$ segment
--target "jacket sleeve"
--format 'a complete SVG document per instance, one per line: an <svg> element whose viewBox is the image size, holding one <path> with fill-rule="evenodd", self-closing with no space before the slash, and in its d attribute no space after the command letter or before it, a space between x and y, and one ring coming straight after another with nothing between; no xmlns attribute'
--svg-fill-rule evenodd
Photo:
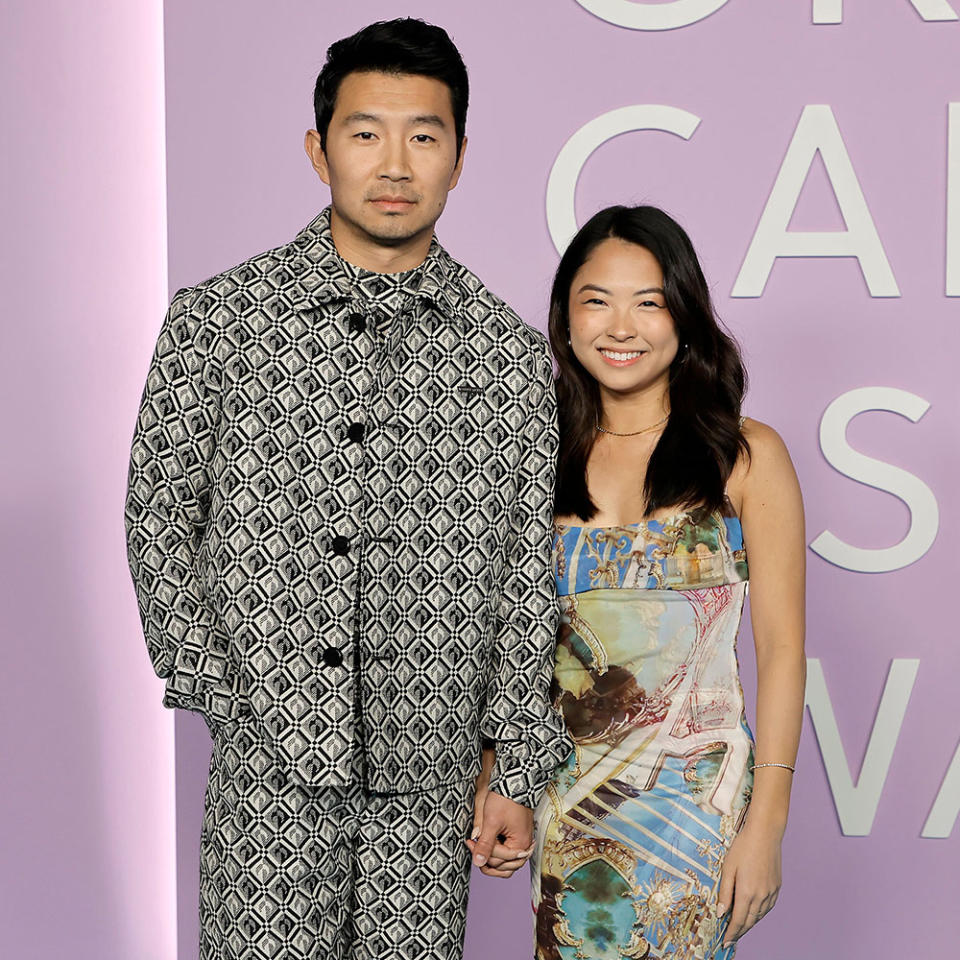
<svg viewBox="0 0 960 960"><path fill-rule="evenodd" d="M573 747L561 718L551 705L550 690L559 613L551 564L554 479L558 440L552 367L542 343L529 396L528 416L523 429L517 498L510 527L506 570L501 595L497 634L494 641L493 676L489 685L486 712L481 728L483 737L494 744L497 755L489 789L526 806L534 807L556 767L566 759Z"/></svg>
<svg viewBox="0 0 960 960"><path fill-rule="evenodd" d="M198 711L224 720L230 716L225 643L217 641L211 609L205 596L198 561L210 510L210 467L219 420L219 394L206 357L211 343L201 319L191 310L195 292L183 289L175 295L162 326L145 385L132 444L125 512L128 558L149 655L157 675L166 680L164 704Z"/></svg>

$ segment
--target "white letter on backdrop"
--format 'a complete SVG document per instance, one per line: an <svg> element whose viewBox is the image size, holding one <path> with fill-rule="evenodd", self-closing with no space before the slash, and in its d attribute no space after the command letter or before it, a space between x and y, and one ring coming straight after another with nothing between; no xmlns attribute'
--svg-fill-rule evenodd
<svg viewBox="0 0 960 960"><path fill-rule="evenodd" d="M843 834L849 836L867 836L870 832L918 669L919 659L895 659L891 662L882 697L874 722L857 783L853 783L820 661L809 657L805 701L811 716Z"/></svg>
<svg viewBox="0 0 960 960"><path fill-rule="evenodd" d="M949 103L948 108L948 155L947 202L946 277L946 296L960 296L960 103Z"/></svg>
<svg viewBox="0 0 960 960"><path fill-rule="evenodd" d="M671 0L654 4L649 4L627 0L577 0L580 6L607 22L630 29L651 31L672 29L689 25L704 19L725 5L729 0Z"/></svg>
<svg viewBox="0 0 960 960"><path fill-rule="evenodd" d="M588 158L604 142L623 133L646 130L657 130L672 133L688 140L700 123L700 118L679 108L661 105L633 105L612 110L590 121L573 134L561 149L552 167L547 184L546 205L548 228L557 251L562 254L577 229L575 209L575 193L577 181Z"/></svg>
<svg viewBox="0 0 960 960"><path fill-rule="evenodd" d="M910 0L911 4L925 21L952 21L957 20L958 16L947 0ZM843 0L813 0L813 24L834 24L843 22Z"/></svg>
<svg viewBox="0 0 960 960"><path fill-rule="evenodd" d="M831 108L827 105L806 105L804 109L732 291L732 297L761 297L776 257L857 257L871 296L876 297L897 297L900 293L872 219ZM846 226L846 231L811 232L789 231L788 226L811 166L819 150Z"/></svg>
<svg viewBox="0 0 960 960"><path fill-rule="evenodd" d="M813 24L838 24L843 22L843 0L813 0Z"/></svg>
<svg viewBox="0 0 960 960"><path fill-rule="evenodd" d="M959 744L936 799L920 836L931 838L948 838L960 813L960 746Z"/></svg>
<svg viewBox="0 0 960 960"><path fill-rule="evenodd" d="M901 543L885 548L861 548L849 545L827 530L810 543L811 549L829 562L846 569L862 572L886 572L904 567L921 558L933 543L938 532L939 516L937 499L925 483L907 471L857 452L846 443L846 428L854 416L869 410L882 410L899 414L916 423L930 407L929 402L909 392L890 387L865 387L846 392L832 402L822 416L820 427L820 445L825 458L835 469L854 480L893 494L906 504L911 514L910 528Z"/></svg>

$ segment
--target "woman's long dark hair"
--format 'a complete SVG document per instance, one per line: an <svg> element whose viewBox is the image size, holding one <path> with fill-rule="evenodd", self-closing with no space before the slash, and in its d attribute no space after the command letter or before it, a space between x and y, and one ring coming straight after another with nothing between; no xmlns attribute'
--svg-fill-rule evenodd
<svg viewBox="0 0 960 960"><path fill-rule="evenodd" d="M598 212L578 232L561 258L552 287L548 334L559 369L556 380L560 430L560 448L554 510L559 515L573 514L587 522L597 513L586 484L586 465L597 436L602 411L599 384L577 360L569 343L569 297L574 276L601 242L614 237L644 247L657 259L663 274L666 305L673 319L680 346L669 372L670 416L650 458L644 483L647 516L669 507L721 509L726 483L741 451L749 456L749 448L740 428L740 409L746 386L746 375L735 340L720 327L697 256L686 232L668 214L653 206L613 206Z"/></svg>

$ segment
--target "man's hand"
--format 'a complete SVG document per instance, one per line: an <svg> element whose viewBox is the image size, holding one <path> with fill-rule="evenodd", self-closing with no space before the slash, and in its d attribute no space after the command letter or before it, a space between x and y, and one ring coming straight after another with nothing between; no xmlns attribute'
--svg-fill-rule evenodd
<svg viewBox="0 0 960 960"><path fill-rule="evenodd" d="M484 751L484 768L477 782L474 831L466 843L473 856L473 862L485 875L507 878L526 863L533 849L533 814L532 810L487 789L492 763L487 768L488 752L492 755L492 751Z"/></svg>

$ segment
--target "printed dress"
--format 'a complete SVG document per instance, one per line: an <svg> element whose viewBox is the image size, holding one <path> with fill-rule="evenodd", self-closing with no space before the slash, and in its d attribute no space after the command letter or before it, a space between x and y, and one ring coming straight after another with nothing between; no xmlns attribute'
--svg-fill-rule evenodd
<svg viewBox="0 0 960 960"><path fill-rule="evenodd" d="M652 960L730 960L735 948L721 949L725 920L716 922L717 893L723 856L743 821L752 788L753 738L746 721L734 647L749 577L740 521L729 506L723 511L690 513L618 527L556 525L553 560L562 613L552 693L575 742L575 752L556 772L536 812L536 849L531 860L537 960L648 958Z"/></svg>

